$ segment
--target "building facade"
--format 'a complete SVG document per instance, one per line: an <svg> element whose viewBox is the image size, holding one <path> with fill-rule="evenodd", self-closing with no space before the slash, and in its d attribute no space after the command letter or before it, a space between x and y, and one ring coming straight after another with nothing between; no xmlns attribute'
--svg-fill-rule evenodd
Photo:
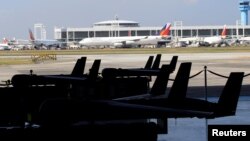
<svg viewBox="0 0 250 141"><path fill-rule="evenodd" d="M70 43L71 42L78 42L85 38L94 37L108 37L131 36L149 36L158 35L162 27L158 26L154 27L155 26L149 27L141 27L139 23L138 22L121 20L112 20L110 21L106 21L95 23L94 23L92 27L86 28L61 28L55 27L54 30L54 38L58 40ZM175 24L178 22L176 22L172 25L171 29L171 33L172 37L197 37L195 36L202 37L215 36L220 35L220 34L223 29L224 25L212 26L183 26L181 22L181 24ZM239 25L235 24L237 25L227 25L227 35L234 38L245 36L250 36L250 26L248 25Z"/></svg>

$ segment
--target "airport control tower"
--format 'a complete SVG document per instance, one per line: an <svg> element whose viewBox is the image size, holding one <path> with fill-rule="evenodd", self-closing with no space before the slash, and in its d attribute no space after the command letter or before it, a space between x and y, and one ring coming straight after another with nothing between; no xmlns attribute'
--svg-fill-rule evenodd
<svg viewBox="0 0 250 141"><path fill-rule="evenodd" d="M249 1L250 0L240 0L239 3L239 8L241 12L241 25L248 25L248 10L250 10Z"/></svg>

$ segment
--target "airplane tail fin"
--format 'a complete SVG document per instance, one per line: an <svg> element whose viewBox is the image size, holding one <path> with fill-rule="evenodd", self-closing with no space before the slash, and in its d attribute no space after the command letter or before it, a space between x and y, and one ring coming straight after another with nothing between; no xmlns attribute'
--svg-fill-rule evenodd
<svg viewBox="0 0 250 141"><path fill-rule="evenodd" d="M171 70L169 71L173 72L175 70L178 58L178 56L173 56L171 61L170 64L170 68Z"/></svg>
<svg viewBox="0 0 250 141"><path fill-rule="evenodd" d="M89 69L89 74L88 78L91 80L96 80L96 79L98 75L99 67L100 69L101 60L95 60L90 70Z"/></svg>
<svg viewBox="0 0 250 141"><path fill-rule="evenodd" d="M128 31L128 36L129 36L133 35L131 34L131 30Z"/></svg>
<svg viewBox="0 0 250 141"><path fill-rule="evenodd" d="M32 42L33 40L34 42L35 38L30 28L29 30L29 37Z"/></svg>
<svg viewBox="0 0 250 141"><path fill-rule="evenodd" d="M151 68L153 61L154 56L149 56L149 57L145 66L144 69L151 69Z"/></svg>
<svg viewBox="0 0 250 141"><path fill-rule="evenodd" d="M185 63L181 63L181 65L180 66L177 74L174 81L168 96L169 99L182 99L186 98L187 89L188 85L189 79L191 68L192 63L191 62L187 62Z"/></svg>
<svg viewBox="0 0 250 141"><path fill-rule="evenodd" d="M172 24L168 23L165 25L164 26L161 30L160 32L160 36L161 36L165 37L169 35L170 31L171 25Z"/></svg>
<svg viewBox="0 0 250 141"><path fill-rule="evenodd" d="M216 113L223 115L235 115L236 110L239 96L240 94L242 83L244 75L244 73L242 72L232 72L229 77L223 90L218 102L218 107L220 107L215 110L220 110Z"/></svg>
<svg viewBox="0 0 250 141"><path fill-rule="evenodd" d="M157 76L157 77L151 89L150 94L153 95L161 95L165 94L166 89L168 82L170 73L169 66L170 65L162 65L162 66L158 75Z"/></svg>
<svg viewBox="0 0 250 141"><path fill-rule="evenodd" d="M3 39L2 43L4 44L8 44L8 39L4 38Z"/></svg>
<svg viewBox="0 0 250 141"><path fill-rule="evenodd" d="M84 72L86 61L87 57L80 57L82 58L78 59L72 71L71 76L82 76Z"/></svg>
<svg viewBox="0 0 250 141"><path fill-rule="evenodd" d="M226 25L224 25L224 27L222 31L221 36L222 38L226 38L227 32Z"/></svg>
<svg viewBox="0 0 250 141"><path fill-rule="evenodd" d="M161 54L157 54L156 58L153 64L152 69L159 69L159 67L161 59Z"/></svg>

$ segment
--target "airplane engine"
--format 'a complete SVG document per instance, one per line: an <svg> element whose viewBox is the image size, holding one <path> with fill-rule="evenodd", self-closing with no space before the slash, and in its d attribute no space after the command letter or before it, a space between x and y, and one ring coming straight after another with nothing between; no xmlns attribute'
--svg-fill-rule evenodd
<svg viewBox="0 0 250 141"><path fill-rule="evenodd" d="M126 48L136 47L135 41L126 41L123 47Z"/></svg>
<svg viewBox="0 0 250 141"><path fill-rule="evenodd" d="M114 43L114 46L118 48L126 48L136 46L135 43L135 41L123 41L125 42Z"/></svg>
<svg viewBox="0 0 250 141"><path fill-rule="evenodd" d="M123 47L125 45L122 43L114 43L114 45L113 43L114 47L119 48Z"/></svg>
<svg viewBox="0 0 250 141"><path fill-rule="evenodd" d="M135 45L135 41L126 41L125 45L128 46L130 46Z"/></svg>

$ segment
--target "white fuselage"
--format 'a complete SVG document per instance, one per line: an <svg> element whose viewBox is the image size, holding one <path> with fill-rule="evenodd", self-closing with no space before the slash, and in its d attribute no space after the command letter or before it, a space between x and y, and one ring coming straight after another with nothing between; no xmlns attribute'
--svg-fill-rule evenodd
<svg viewBox="0 0 250 141"><path fill-rule="evenodd" d="M241 44L249 44L250 42L250 37L249 36L247 37L242 37L237 40L240 41Z"/></svg>
<svg viewBox="0 0 250 141"><path fill-rule="evenodd" d="M157 45L158 42L163 39L161 36L128 36L124 37L102 37L86 38L80 41L79 44L83 46L106 46L123 47L129 46L146 45Z"/></svg>
<svg viewBox="0 0 250 141"><path fill-rule="evenodd" d="M60 46L60 42L56 40L35 40L31 42L35 45L33 46L47 46L45 47L52 46Z"/></svg>
<svg viewBox="0 0 250 141"><path fill-rule="evenodd" d="M223 38L220 36L215 36L211 37L205 37L203 41L209 44L209 45L213 45L222 43L223 42Z"/></svg>
<svg viewBox="0 0 250 141"><path fill-rule="evenodd" d="M0 44L0 50L9 50L10 48L11 47L7 44Z"/></svg>
<svg viewBox="0 0 250 141"><path fill-rule="evenodd" d="M186 37L182 38L177 38L176 41L179 42L184 42L188 44L196 42L198 42L202 39L199 37Z"/></svg>
<svg viewBox="0 0 250 141"><path fill-rule="evenodd" d="M239 40L250 41L250 37L249 36L247 37L243 37L239 38Z"/></svg>

